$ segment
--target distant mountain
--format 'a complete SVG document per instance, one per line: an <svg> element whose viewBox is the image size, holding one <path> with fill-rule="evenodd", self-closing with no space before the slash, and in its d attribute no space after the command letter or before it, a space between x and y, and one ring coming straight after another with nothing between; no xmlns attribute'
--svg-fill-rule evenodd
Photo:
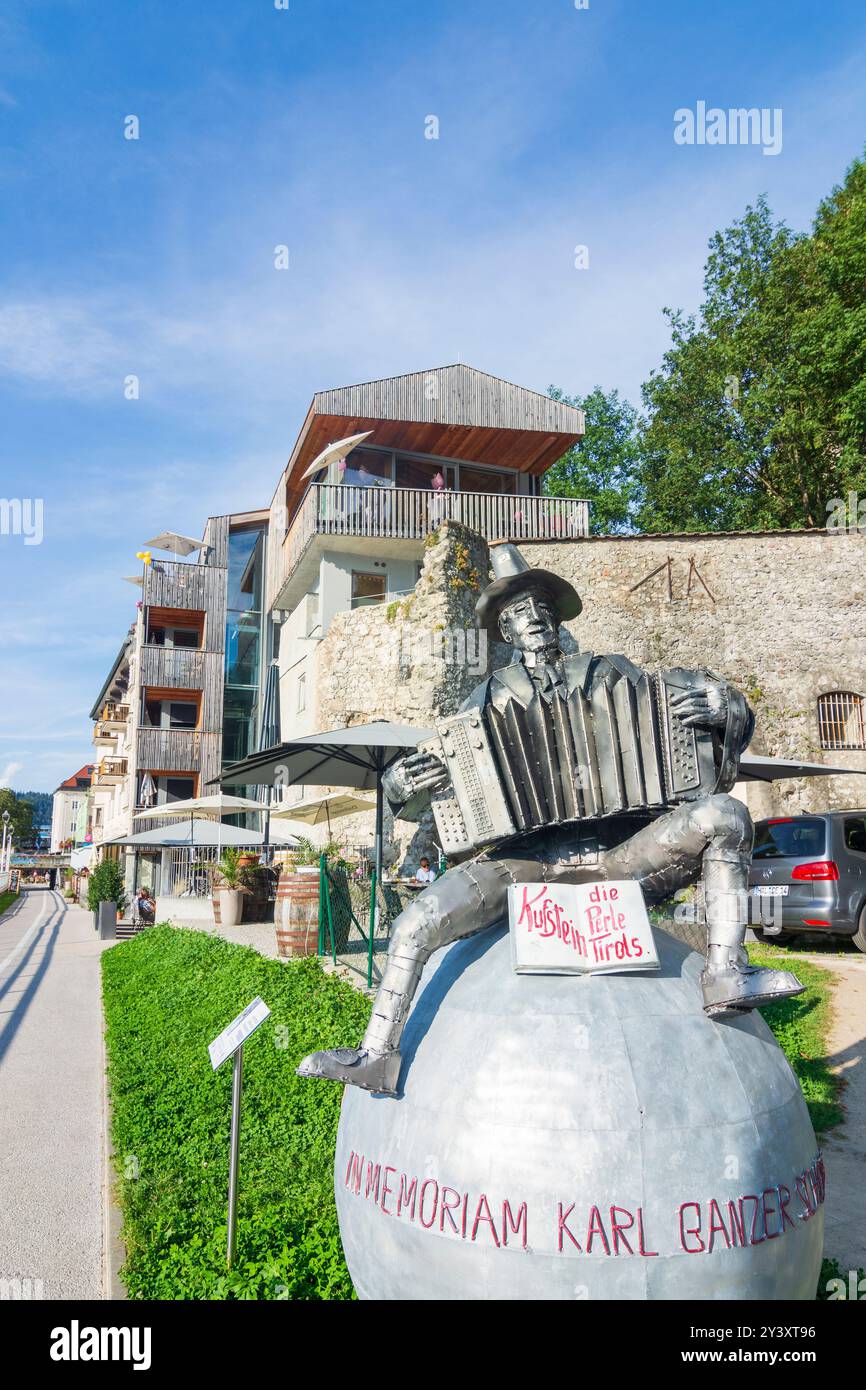
<svg viewBox="0 0 866 1390"><path fill-rule="evenodd" d="M33 826L39 826L50 825L52 816L52 794L48 792L30 791L14 792L17 799L31 804L33 808Z"/></svg>

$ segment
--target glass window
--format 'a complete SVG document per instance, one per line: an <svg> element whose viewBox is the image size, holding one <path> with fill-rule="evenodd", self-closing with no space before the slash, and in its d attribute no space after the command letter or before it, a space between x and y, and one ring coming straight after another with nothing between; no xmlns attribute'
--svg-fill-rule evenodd
<svg viewBox="0 0 866 1390"><path fill-rule="evenodd" d="M158 804L165 804L176 801L190 799L195 796L195 780L191 777L168 777L159 780Z"/></svg>
<svg viewBox="0 0 866 1390"><path fill-rule="evenodd" d="M297 713L305 712L306 706L306 676L302 674L298 677L297 684Z"/></svg>
<svg viewBox="0 0 866 1390"><path fill-rule="evenodd" d="M826 849L826 828L824 820L815 818L797 817L761 821L756 824L753 860L766 860L784 858L816 858L824 854Z"/></svg>
<svg viewBox="0 0 866 1390"><path fill-rule="evenodd" d="M456 490L456 472L453 466L431 460L414 459L400 456L396 462L396 478L397 486L407 488L440 490L445 489Z"/></svg>
<svg viewBox="0 0 866 1390"><path fill-rule="evenodd" d="M387 577L385 573L380 574L352 571L351 605L353 609L380 603L385 599L387 590Z"/></svg>
<svg viewBox="0 0 866 1390"><path fill-rule="evenodd" d="M223 757L225 762L239 761L255 751L257 688L251 687L226 686L224 696L223 744Z"/></svg>
<svg viewBox="0 0 866 1390"><path fill-rule="evenodd" d="M392 485L392 455L387 452L360 448L354 450L347 456L344 468L340 463L336 467L336 480L346 485Z"/></svg>
<svg viewBox="0 0 866 1390"><path fill-rule="evenodd" d="M175 729L194 729L197 722L197 707L196 703L172 701L169 705L168 714L168 727Z"/></svg>
<svg viewBox="0 0 866 1390"><path fill-rule="evenodd" d="M844 822L844 839L846 848L856 853L866 854L866 820L860 817L855 818L846 818Z"/></svg>
<svg viewBox="0 0 866 1390"><path fill-rule="evenodd" d="M243 612L248 611L257 612L261 610L263 531L259 528L230 532L229 543L227 605L229 611Z"/></svg>
<svg viewBox="0 0 866 1390"><path fill-rule="evenodd" d="M263 633L262 595L265 539L263 525L229 531L228 599L225 646L225 681L223 711L223 760L230 763L248 756L255 748Z"/></svg>
<svg viewBox="0 0 866 1390"><path fill-rule="evenodd" d="M148 644L172 647L193 648L198 649L200 644L199 630L180 627L153 626L148 630Z"/></svg>
<svg viewBox="0 0 866 1390"><path fill-rule="evenodd" d="M461 464L460 469L460 490L498 495L503 494L512 495L516 493L516 474L512 472L504 473L493 470L481 469Z"/></svg>
<svg viewBox="0 0 866 1390"><path fill-rule="evenodd" d="M227 626L226 643L226 682L233 685L248 686L257 686L259 677L259 659L261 628L259 616L232 614Z"/></svg>
<svg viewBox="0 0 866 1390"><path fill-rule="evenodd" d="M195 729L198 719L198 705L191 701L163 701L150 699L145 701L144 714L144 723L146 727L169 729Z"/></svg>

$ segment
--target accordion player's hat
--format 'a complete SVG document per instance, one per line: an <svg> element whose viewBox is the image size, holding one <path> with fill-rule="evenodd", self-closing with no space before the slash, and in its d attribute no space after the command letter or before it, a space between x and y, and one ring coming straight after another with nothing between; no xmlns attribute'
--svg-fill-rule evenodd
<svg viewBox="0 0 866 1390"><path fill-rule="evenodd" d="M494 576L493 581L482 591L476 603L476 614L480 626L489 629L494 627L503 608L519 594L531 589L543 591L552 604L558 621L562 622L575 617L581 612L582 602L576 590L567 580L548 570L530 567L515 545L507 542L495 542L490 547L491 568Z"/></svg>

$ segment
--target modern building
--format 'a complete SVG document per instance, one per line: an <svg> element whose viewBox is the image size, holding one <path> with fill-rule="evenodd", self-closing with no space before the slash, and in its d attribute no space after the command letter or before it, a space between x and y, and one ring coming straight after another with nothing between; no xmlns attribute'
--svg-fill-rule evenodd
<svg viewBox="0 0 866 1390"><path fill-rule="evenodd" d="M93 765L85 765L60 784L53 794L50 845L51 853L58 853L64 845L70 847L84 842L84 836L78 837L78 830L81 808L86 805L93 772Z"/></svg>
<svg viewBox="0 0 866 1390"><path fill-rule="evenodd" d="M270 505L266 606L278 632L272 646L279 673L280 728L284 739L316 730L315 652L337 612L394 602L414 591L427 540L447 520L458 521L487 540L537 541L575 539L589 534L589 508L584 500L543 496L543 476L584 433L583 411L460 364L316 393ZM348 454L333 445L359 435L363 437Z"/></svg>
<svg viewBox="0 0 866 1390"><path fill-rule="evenodd" d="M235 760L253 751L261 678L261 600L267 512L209 518L199 543L168 533L164 538L169 550L176 544L195 559L152 557L144 564L136 619L125 637L91 711L97 755L88 810L93 843L104 848L169 823L158 808L206 793L225 759ZM162 855L144 856L143 881L153 883ZM130 852L126 876L131 884L135 865ZM139 813L152 809L155 814L139 818Z"/></svg>
<svg viewBox="0 0 866 1390"><path fill-rule="evenodd" d="M167 824L158 807L208 792L222 765L242 760L259 748L315 729L316 650L337 613L386 604L412 592L420 574L425 542L447 520L458 521L490 540L574 539L589 533L587 502L542 496L542 476L584 433L582 411L462 365L316 393L268 509L209 518L200 542L168 532L157 540L185 558L162 558L155 540L143 569L137 618L126 634L91 712L98 757L85 815L93 843L111 853L123 852L116 842ZM127 879L154 883L167 873L167 857L128 853ZM152 807L154 817L136 818Z"/></svg>

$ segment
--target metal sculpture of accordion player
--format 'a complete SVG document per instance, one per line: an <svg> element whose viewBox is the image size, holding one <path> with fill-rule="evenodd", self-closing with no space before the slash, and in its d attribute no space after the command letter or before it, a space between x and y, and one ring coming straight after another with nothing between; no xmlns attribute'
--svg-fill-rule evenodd
<svg viewBox="0 0 866 1390"><path fill-rule="evenodd" d="M804 990L790 972L750 967L743 945L753 829L747 806L729 794L755 721L743 694L710 672L672 669L651 676L621 655L564 654L558 626L579 614L583 605L573 586L557 574L530 566L513 544L491 546L492 579L475 604L480 627L514 647L514 660L478 685L457 715L439 721L438 738L396 764L385 778L388 799L399 818L414 820L432 806L443 849L456 864L421 893L393 923L387 963L361 1047L315 1052L300 1062L298 1075L357 1085L379 1093L398 1094L401 1034L425 964L434 950L490 927L504 916L509 884L634 878L651 905L703 879L708 951L701 981L705 1013L725 1018Z"/></svg>

